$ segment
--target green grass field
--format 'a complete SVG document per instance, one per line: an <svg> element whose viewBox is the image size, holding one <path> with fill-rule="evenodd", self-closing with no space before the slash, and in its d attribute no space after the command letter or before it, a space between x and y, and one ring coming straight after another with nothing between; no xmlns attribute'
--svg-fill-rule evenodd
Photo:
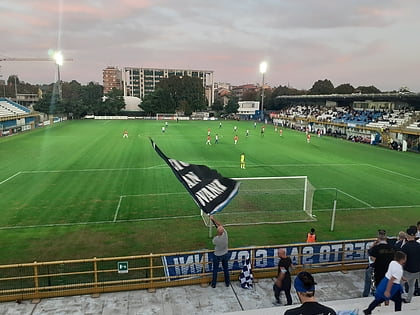
<svg viewBox="0 0 420 315"><path fill-rule="evenodd" d="M307 176L316 189L313 207L317 221L304 223L288 223L273 225L229 226L230 247L292 243L304 241L308 230L316 227L318 240L356 239L374 237L377 228L384 228L392 235L420 220L420 155L393 151L386 149L329 137L312 137L310 144L306 143L305 134L285 129L282 137L268 124L264 137L260 136L260 123L255 130L251 122L224 121L221 129L217 121L190 121L170 122L165 135L161 131L162 121L72 121L10 137L0 138L0 242L2 247L1 264L53 260L131 255L194 250L213 247L198 208L164 162L154 151L149 140L150 136L168 157L191 163L206 165L217 170L226 177ZM208 127L220 136L220 145L205 146ZM330 231L332 202L337 197L337 213L334 232ZM239 168L239 157L242 151L246 154L246 170ZM229 220L229 206L217 216L224 222ZM238 126L239 143L233 145L234 125ZM124 129L129 130L129 139L122 139ZM245 129L250 129L250 137L245 137ZM290 212L292 218L302 212Z"/></svg>

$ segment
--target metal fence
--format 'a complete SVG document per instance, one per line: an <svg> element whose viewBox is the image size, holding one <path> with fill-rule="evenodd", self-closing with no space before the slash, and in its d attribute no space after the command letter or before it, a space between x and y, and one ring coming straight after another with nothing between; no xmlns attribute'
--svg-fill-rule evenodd
<svg viewBox="0 0 420 315"><path fill-rule="evenodd" d="M51 297L88 294L97 295L101 293L143 289L154 290L161 287L178 286L196 284L208 285L211 278L211 257L213 251L209 250L198 251L118 257L85 259L5 265L0 265L0 301L8 301L30 299L38 299ZM231 280L238 276L244 263L244 257L248 255L253 271L254 278L264 278L276 276L278 259L277 252L278 247L286 248L294 263L293 273L297 273L303 269L313 272L341 271L365 268L367 262L366 247L373 239L363 239L350 241L292 244L277 246L265 246L230 249L231 256L230 263Z"/></svg>

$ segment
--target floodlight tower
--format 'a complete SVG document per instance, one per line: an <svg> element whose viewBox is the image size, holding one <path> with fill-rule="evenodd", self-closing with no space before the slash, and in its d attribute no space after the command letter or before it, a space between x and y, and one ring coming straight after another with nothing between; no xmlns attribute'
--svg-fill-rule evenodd
<svg viewBox="0 0 420 315"><path fill-rule="evenodd" d="M264 76L267 70L267 62L264 61L260 63L260 72L262 75L262 89L261 96L262 94L261 101L261 120L265 119L264 118L264 114L263 110L264 106L264 84L265 84L264 80Z"/></svg>
<svg viewBox="0 0 420 315"><path fill-rule="evenodd" d="M55 62L57 65L57 72L58 86L57 84L58 90L58 97L61 102L62 99L62 90L61 83L60 70L60 66L64 65L63 64L63 56L61 52L59 51L58 51L53 54L53 58Z"/></svg>

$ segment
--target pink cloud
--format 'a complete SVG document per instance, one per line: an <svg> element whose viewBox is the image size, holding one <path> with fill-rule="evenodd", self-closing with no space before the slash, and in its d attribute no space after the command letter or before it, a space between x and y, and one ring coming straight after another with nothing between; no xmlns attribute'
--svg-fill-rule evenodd
<svg viewBox="0 0 420 315"><path fill-rule="evenodd" d="M362 7L358 10L363 14L369 16L373 18L391 18L400 17L404 15L403 10L399 9L386 9L375 7Z"/></svg>
<svg viewBox="0 0 420 315"><path fill-rule="evenodd" d="M132 10L147 8L152 6L151 0L120 0L118 1L107 1L101 5L94 5L80 1L63 1L63 6L61 7L55 3L52 5L50 1L40 2L32 5L34 10L52 13L71 14L79 14L104 18L114 18L124 16L132 12ZM60 12L61 8L63 12Z"/></svg>

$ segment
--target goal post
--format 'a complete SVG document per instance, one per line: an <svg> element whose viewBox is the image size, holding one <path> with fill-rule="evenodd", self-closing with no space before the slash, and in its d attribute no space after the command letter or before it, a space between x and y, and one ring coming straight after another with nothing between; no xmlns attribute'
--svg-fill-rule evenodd
<svg viewBox="0 0 420 315"><path fill-rule="evenodd" d="M171 121L172 120L176 120L178 116L177 114L169 113L156 113L156 115L155 119L158 120L167 120Z"/></svg>
<svg viewBox="0 0 420 315"><path fill-rule="evenodd" d="M216 214L225 225L243 225L266 224L275 224L295 222L306 222L316 220L312 213L312 207L315 188L311 184L307 176L292 176L288 177L261 177L233 178L241 182L241 186L237 195L224 210ZM201 212L204 223L207 227L211 228L211 221L206 213Z"/></svg>

